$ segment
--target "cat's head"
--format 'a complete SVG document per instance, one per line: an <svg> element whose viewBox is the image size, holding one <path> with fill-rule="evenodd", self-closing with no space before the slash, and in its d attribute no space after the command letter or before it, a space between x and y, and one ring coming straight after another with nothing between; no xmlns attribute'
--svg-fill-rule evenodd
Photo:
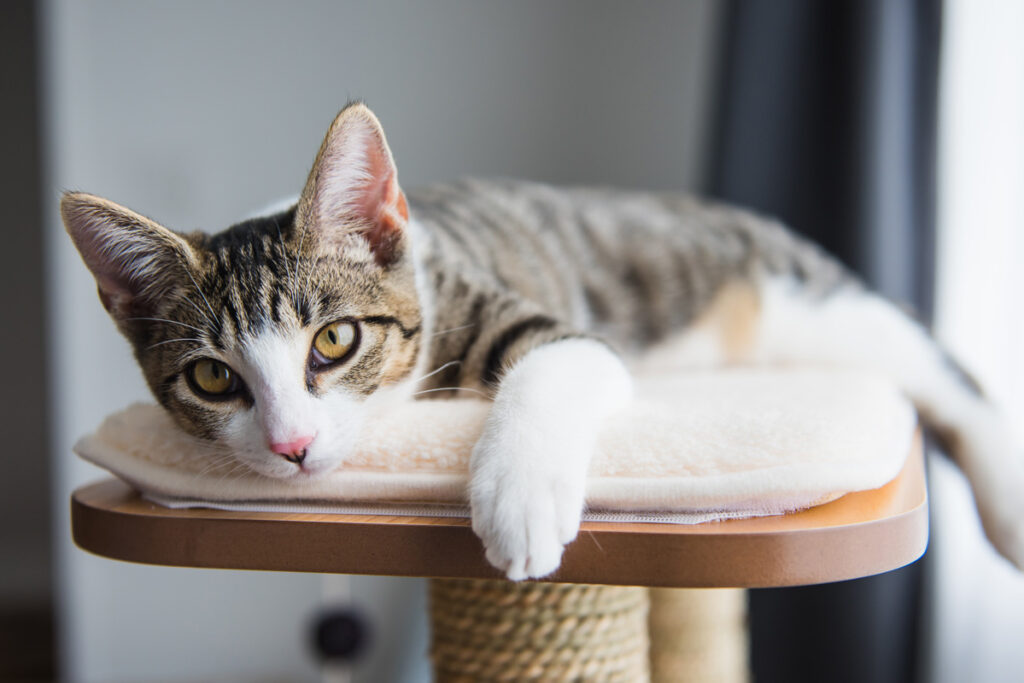
<svg viewBox="0 0 1024 683"><path fill-rule="evenodd" d="M60 204L65 226L97 282L101 301L131 344L153 394L185 430L226 447L249 468L272 477L302 477L333 469L349 451L371 403L410 375L418 353L422 324L408 236L408 212L389 149L377 119L364 105L356 104L343 109L329 129L297 205L284 213L243 222L215 235L176 233L113 202L83 193L67 193Z"/></svg>

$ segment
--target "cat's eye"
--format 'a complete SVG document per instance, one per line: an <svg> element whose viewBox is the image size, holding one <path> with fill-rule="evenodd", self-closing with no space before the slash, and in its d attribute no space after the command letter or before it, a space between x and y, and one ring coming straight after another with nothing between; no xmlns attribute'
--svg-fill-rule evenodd
<svg viewBox="0 0 1024 683"><path fill-rule="evenodd" d="M238 379L234 372L225 364L212 359L202 359L192 364L187 371L187 376L189 383L196 392L202 396L219 398L226 397L236 392L238 388Z"/></svg>
<svg viewBox="0 0 1024 683"><path fill-rule="evenodd" d="M358 329L353 321L341 320L330 324L321 329L314 338L311 361L317 366L327 365L345 359L355 348L358 341Z"/></svg>

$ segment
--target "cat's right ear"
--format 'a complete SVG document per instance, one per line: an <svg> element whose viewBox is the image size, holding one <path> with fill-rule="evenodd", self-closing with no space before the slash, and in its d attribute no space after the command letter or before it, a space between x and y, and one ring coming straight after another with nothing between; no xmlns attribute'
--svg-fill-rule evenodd
<svg viewBox="0 0 1024 683"><path fill-rule="evenodd" d="M376 116L363 103L353 103L338 114L326 135L298 204L297 219L314 226L324 243L330 244L335 238L357 233L364 237L378 265L388 265L396 258L409 218L406 199L398 184L396 167L382 128Z"/></svg>
<svg viewBox="0 0 1024 683"><path fill-rule="evenodd" d="M61 199L61 212L65 228L96 280L101 301L111 315L119 320L151 314L155 304L186 276L187 268L193 267L196 256L191 246L179 236L149 219L106 199L83 193L66 193Z"/></svg>

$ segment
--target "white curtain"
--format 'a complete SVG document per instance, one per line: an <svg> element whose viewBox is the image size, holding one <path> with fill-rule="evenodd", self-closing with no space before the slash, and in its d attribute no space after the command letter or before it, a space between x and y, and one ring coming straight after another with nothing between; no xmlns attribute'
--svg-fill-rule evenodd
<svg viewBox="0 0 1024 683"><path fill-rule="evenodd" d="M947 0L944 21L944 46L940 103L937 294L936 329L945 346L974 374L1015 427L1024 458L1024 38L1024 3L1007 0ZM1024 576L995 554L985 542L963 478L946 462L934 461L931 479L935 527L933 551L936 555L934 585L936 599L932 638L931 679L940 683L1019 681L1024 679Z"/></svg>

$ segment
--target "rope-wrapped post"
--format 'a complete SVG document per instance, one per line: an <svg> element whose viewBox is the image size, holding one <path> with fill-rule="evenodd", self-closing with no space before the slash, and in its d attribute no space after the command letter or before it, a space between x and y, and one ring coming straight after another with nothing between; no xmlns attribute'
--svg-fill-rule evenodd
<svg viewBox="0 0 1024 683"><path fill-rule="evenodd" d="M705 683L746 683L749 679L746 591L739 589L679 589L651 588L650 593L650 607L649 626L652 683L700 682Z"/></svg>
<svg viewBox="0 0 1024 683"><path fill-rule="evenodd" d="M431 656L437 683L484 681L602 681L632 683L649 681L647 622L648 600L647 589L631 587L480 580L433 579L430 583L430 602L432 637Z"/></svg>

